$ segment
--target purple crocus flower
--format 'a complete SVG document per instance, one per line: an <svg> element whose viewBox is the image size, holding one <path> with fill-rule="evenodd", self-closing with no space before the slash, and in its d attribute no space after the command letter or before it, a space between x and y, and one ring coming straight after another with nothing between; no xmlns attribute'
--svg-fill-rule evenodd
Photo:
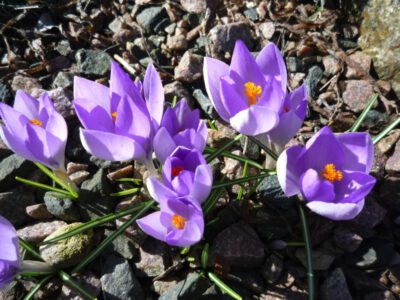
<svg viewBox="0 0 400 300"><path fill-rule="evenodd" d="M163 241L172 246L184 247L192 245L200 241L203 235L204 227L204 222L202 210L196 203L189 199L183 197L181 198L175 198L165 199L160 202L160 211L152 213L141 219L137 220L137 223L142 230L149 235L159 240Z"/></svg>
<svg viewBox="0 0 400 300"><path fill-rule="evenodd" d="M0 216L0 243L1 247L0 256L0 288L4 287L14 279L19 270L20 266L19 249L19 244L17 234L15 229L11 223L6 219Z"/></svg>
<svg viewBox="0 0 400 300"><path fill-rule="evenodd" d="M154 150L158 159L163 163L170 154L179 146L184 146L188 148L195 148L202 152L206 146L207 134L207 128L205 122L200 119L200 112L198 109L192 110L189 107L185 99L181 99L173 108L167 108L161 121L160 127L155 136L153 142Z"/></svg>
<svg viewBox="0 0 400 300"><path fill-rule="evenodd" d="M5 126L0 126L0 136L10 149L19 155L29 160L40 163L54 170L64 170L65 150L68 132L67 126L65 120L56 110L48 94L44 93L38 100L32 97L21 90L17 90L13 108L0 102L0 116Z"/></svg>
<svg viewBox="0 0 400 300"><path fill-rule="evenodd" d="M144 100L140 90L142 84L135 84L116 62L112 62L109 88L103 85L75 76L74 85L74 105L78 116L84 128L81 132L81 140L84 147L91 154L102 159L114 161L122 161L134 159L144 162L149 161L151 154L151 140L155 130L161 121L164 102L164 96L161 81L153 66L149 65L144 79L143 90L146 100Z"/></svg>
<svg viewBox="0 0 400 300"><path fill-rule="evenodd" d="M287 196L292 196L298 193L302 195L310 209L318 214L333 220L349 220L358 215L364 206L364 199L374 186L376 179L368 174L371 169L374 155L373 143L368 133L345 133L335 136L329 127L324 127L309 140L304 147L294 146L287 149L281 154L277 162L277 171L278 179L283 190Z"/></svg>
<svg viewBox="0 0 400 300"><path fill-rule="evenodd" d="M162 176L163 182L162 184L155 176L147 178L147 187L151 196L159 202L161 202L163 198L173 198L187 196L194 200L200 204L207 198L211 190L213 178L211 169L200 152L196 149L189 149L180 146L168 157L163 166Z"/></svg>

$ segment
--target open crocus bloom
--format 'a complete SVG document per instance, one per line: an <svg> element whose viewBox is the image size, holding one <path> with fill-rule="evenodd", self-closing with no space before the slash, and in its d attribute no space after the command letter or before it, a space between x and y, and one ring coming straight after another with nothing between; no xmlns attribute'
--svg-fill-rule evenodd
<svg viewBox="0 0 400 300"><path fill-rule="evenodd" d="M181 198L175 198L165 199L160 202L160 211L152 213L141 219L137 220L137 223L142 230L149 235L159 240L163 241L172 246L184 247L192 245L198 242L202 238L204 229L204 223L202 210L195 202L183 197Z"/></svg>
<svg viewBox="0 0 400 300"><path fill-rule="evenodd" d="M21 90L17 90L13 108L0 102L0 116L5 126L0 126L0 136L10 149L26 159L43 164L54 170L64 169L65 153L65 148L67 139L68 131L66 123L64 119L55 109L50 98L46 92L37 100Z"/></svg>
<svg viewBox="0 0 400 300"><path fill-rule="evenodd" d="M186 196L200 204L207 198L211 190L213 178L211 169L200 152L196 149L191 150L183 147L178 147L164 163L162 175L163 183L162 183L154 176L147 179L147 187L151 196L157 201L160 202L164 199Z"/></svg>
<svg viewBox="0 0 400 300"><path fill-rule="evenodd" d="M135 84L116 62L112 62L110 84L109 88L103 85L75 76L74 85L74 104L77 115L84 127L81 131L81 140L84 147L91 154L102 159L114 161L122 161L134 159L144 162L148 160L151 153L151 141L154 130L160 123L162 116L164 101L164 96L160 78L152 65L148 67L143 84L144 100L141 93L141 84Z"/></svg>
<svg viewBox="0 0 400 300"><path fill-rule="evenodd" d="M183 146L189 148L195 148L202 152L206 146L207 134L207 128L205 122L200 119L200 111L196 109L192 111L187 104L186 100L182 99L172 108L167 108L161 121L160 127L155 136L153 142L153 147L158 159L163 163L168 156L179 146Z"/></svg>
<svg viewBox="0 0 400 300"><path fill-rule="evenodd" d="M277 126L279 122L279 113L282 109L286 93L287 74L284 62L278 48L273 43L269 43L259 54L255 60L242 41L238 40L236 43L230 66L218 60L207 57L204 60L204 76L206 89L211 100L220 117L231 124L238 132L248 135L253 136L268 132Z"/></svg>
<svg viewBox="0 0 400 300"><path fill-rule="evenodd" d="M0 256L0 288L4 287L14 279L20 268L19 247L18 239L16 231L12 224L7 220L0 215L0 243L1 247Z"/></svg>
<svg viewBox="0 0 400 300"><path fill-rule="evenodd" d="M287 149L279 156L277 163L277 174L281 187L287 196L292 196L301 193L310 209L318 214L333 220L349 220L358 215L364 206L364 199L374 186L376 179L368 174L371 169L374 155L373 143L368 133L345 133L335 136L328 127L324 127L309 140L304 147L294 146Z"/></svg>

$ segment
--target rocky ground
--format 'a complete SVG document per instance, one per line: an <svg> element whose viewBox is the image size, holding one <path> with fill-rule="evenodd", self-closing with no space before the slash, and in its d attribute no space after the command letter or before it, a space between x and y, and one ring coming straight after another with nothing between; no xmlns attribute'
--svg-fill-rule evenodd
<svg viewBox="0 0 400 300"><path fill-rule="evenodd" d="M304 125L294 141L304 142L317 130L328 123L337 132L348 130L374 93L379 94L378 103L368 114L362 128L373 135L378 133L397 117L400 92L400 7L395 0L326 1L324 9L312 1L173 0L167 1L139 0L78 1L1 1L0 7L0 100L12 105L14 93L20 88L37 97L46 89L69 124L69 142L67 147L68 173L82 190L84 201L59 200L47 193L20 185L14 178L19 176L41 181L47 181L33 164L13 154L0 141L0 214L9 219L18 229L20 237L34 244L79 222L84 222L140 202L147 195L141 194L125 199L110 198L109 194L128 187L115 182L122 177L143 178L143 169L138 165L123 165L99 160L87 154L80 144L78 130L79 124L71 105L73 76L78 75L107 84L112 56L117 54L129 64L132 75L142 78L147 65L152 61L162 76L166 97L171 102L174 96L187 98L192 107L201 108L204 118L215 119L218 130L209 130L209 146L217 147L236 135L234 131L219 121L204 89L202 66L204 56L212 56L229 61L236 39L242 39L255 54L270 41L275 42L284 54L290 78L288 87L292 90L305 81L309 95L309 111ZM333 222L310 213L307 214L313 247L316 290L319 299L398 299L400 294L400 259L398 238L400 234L400 130L396 129L376 146L376 156L373 174L379 180L362 213L353 221ZM254 193L244 201L235 201L240 187L234 186L222 194L212 217L219 220L206 228L205 236L210 245L211 267L230 286L246 299L306 299L305 251L291 242L302 242L299 218L293 200L284 198L275 177L269 177L262 182ZM100 299L223 299L220 290L198 272L201 249L192 248L188 255L146 236L136 226L132 226L120 237L75 279ZM70 249L66 254L56 246L40 248L41 256L66 269L75 265L121 224L122 220L77 236L62 247ZM56 277L35 295L35 299L82 299ZM242 164L229 158L221 159L213 164L217 180L223 173L229 178L240 178L243 171ZM33 280L20 280L16 285L0 292L0 299L19 299L37 283ZM257 145L250 143L244 148L245 140L230 149L234 154L247 156L262 163L264 157Z"/></svg>

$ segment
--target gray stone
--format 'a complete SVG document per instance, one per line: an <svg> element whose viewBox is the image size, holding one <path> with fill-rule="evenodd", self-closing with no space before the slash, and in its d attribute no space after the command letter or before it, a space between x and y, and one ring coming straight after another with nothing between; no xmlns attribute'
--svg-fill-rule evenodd
<svg viewBox="0 0 400 300"><path fill-rule="evenodd" d="M80 217L79 210L76 204L76 202L66 197L61 194L54 192L46 192L44 196L44 201L48 211L56 217L60 219L68 222L79 221Z"/></svg>
<svg viewBox="0 0 400 300"><path fill-rule="evenodd" d="M73 79L74 75L72 73L66 72L60 71L55 78L53 83L54 87L68 88L73 86Z"/></svg>
<svg viewBox="0 0 400 300"><path fill-rule="evenodd" d="M388 114L384 112L380 112L376 110L370 110L367 114L364 120L362 125L369 129L374 129L372 128L380 129L386 124L389 122L390 118Z"/></svg>
<svg viewBox="0 0 400 300"><path fill-rule="evenodd" d="M363 300L395 300L397 299L388 289L387 291L383 291L373 292L366 294L363 298Z"/></svg>
<svg viewBox="0 0 400 300"><path fill-rule="evenodd" d="M107 255L104 265L102 267L101 274L102 274L100 279L104 296L105 299L114 300L124 299L125 300L139 300L144 299L144 296L142 288L140 284L137 280L129 265L128 261L121 257L116 255Z"/></svg>
<svg viewBox="0 0 400 300"><path fill-rule="evenodd" d="M309 69L305 82L307 88L307 92L310 97L314 99L318 98L317 97L317 87L323 76L323 70L318 66L314 66Z"/></svg>
<svg viewBox="0 0 400 300"><path fill-rule="evenodd" d="M215 261L217 256L228 263L233 266L248 268L257 267L261 265L265 257L264 245L253 228L246 223L242 222L238 222L228 227L219 233L214 240L210 249L211 262Z"/></svg>
<svg viewBox="0 0 400 300"><path fill-rule="evenodd" d="M213 28L209 33L209 37L212 55L218 57L224 57L226 52L232 53L237 40L242 40L250 50L254 45L254 41L250 27L248 23L242 22L238 22L236 23L232 23L225 25L218 25Z"/></svg>
<svg viewBox="0 0 400 300"><path fill-rule="evenodd" d="M135 247L132 241L127 238L127 237L123 235L119 235L110 245L109 249L114 252L118 253L119 254L124 258L129 260L133 258L136 251ZM110 231L106 233L106 236L110 235L112 232L111 233Z"/></svg>
<svg viewBox="0 0 400 300"><path fill-rule="evenodd" d="M351 221L354 222L354 223L363 227L371 229L373 228L383 221L384 217L386 216L387 210L377 203L375 199L370 196L368 196L365 200L365 204L363 209L360 213L356 218Z"/></svg>
<svg viewBox="0 0 400 300"><path fill-rule="evenodd" d="M11 86L13 91L16 92L16 91L21 89L25 91L26 93L31 94L33 90L33 89L37 88L41 89L43 87L42 86L38 80L38 79L21 75L15 75L13 79Z"/></svg>
<svg viewBox="0 0 400 300"><path fill-rule="evenodd" d="M260 157L260 147L255 143L247 137L246 138L245 136L240 139L241 146L243 150L243 154L251 159L256 160Z"/></svg>
<svg viewBox="0 0 400 300"><path fill-rule="evenodd" d="M111 184L108 179L106 171L103 169L99 169L93 176L93 177L89 179L84 181L81 186L81 189L84 190L89 191L93 193L99 194L103 196L110 194L112 189Z"/></svg>
<svg viewBox="0 0 400 300"><path fill-rule="evenodd" d="M85 271L84 273L79 275L73 276L73 279L83 288L93 296L96 297L98 296L101 290L101 283L100 279L96 277L96 275L89 271ZM58 300L83 300L82 296L76 291L68 286L64 284L62 287L61 293L57 299Z"/></svg>
<svg viewBox="0 0 400 300"><path fill-rule="evenodd" d="M295 204L295 199L291 198L287 198L282 190L276 175L265 177L257 188L257 190L260 195L262 201L266 203L273 203L280 207L280 208L287 209L291 208Z"/></svg>
<svg viewBox="0 0 400 300"><path fill-rule="evenodd" d="M320 296L322 300L352 300L353 298L351 297L343 271L339 267L331 273L321 286L320 291Z"/></svg>
<svg viewBox="0 0 400 300"><path fill-rule="evenodd" d="M7 104L11 104L13 97L10 90L9 90L8 86L1 81L0 82L0 102L6 103Z"/></svg>
<svg viewBox="0 0 400 300"><path fill-rule="evenodd" d="M49 91L46 91L42 89L34 89L32 92L32 96L36 97L36 98L40 97L43 93L47 92L49 96L53 101L56 110L66 119L67 119L71 118L75 116L75 111L73 107L72 102L71 100L73 96L71 92L69 90L59 87Z"/></svg>
<svg viewBox="0 0 400 300"><path fill-rule="evenodd" d="M362 236L361 236L352 230L346 227L342 226L339 226L334 229L333 239L336 245L342 249L348 252L354 252L361 244L363 240Z"/></svg>
<svg viewBox="0 0 400 300"><path fill-rule="evenodd" d="M64 222L55 220L57 221L40 222L33 225L30 225L25 227L18 230L17 231L18 236L28 242L35 243L37 243L41 242L48 236L54 232L62 227L68 225Z"/></svg>
<svg viewBox="0 0 400 300"><path fill-rule="evenodd" d="M11 191L13 192L0 193L0 215L7 219L16 227L20 226L27 222L29 218L25 211L26 207L34 204L34 194L27 192L15 191Z"/></svg>
<svg viewBox="0 0 400 300"><path fill-rule="evenodd" d="M46 244L39 247L40 254L44 261L56 268L66 268L74 266L89 254L94 244L94 235L92 230L88 230L52 244ZM45 241L52 239L73 229L82 224L83 223L73 223L68 225L67 225L60 228L48 236Z"/></svg>
<svg viewBox="0 0 400 300"><path fill-rule="evenodd" d="M147 32L149 32L154 31L155 27L163 20L168 18L168 15L164 7L160 6L152 6L144 9L136 16L136 20L139 25Z"/></svg>
<svg viewBox="0 0 400 300"><path fill-rule="evenodd" d="M253 8L246 9L243 13L248 19L254 22L258 21L259 18L257 10L254 6Z"/></svg>
<svg viewBox="0 0 400 300"><path fill-rule="evenodd" d="M141 277L155 277L160 275L164 273L167 268L172 265L172 261L170 255L169 248L166 244L152 238L148 238L139 250L140 251L138 260L135 264L137 271L137 275Z"/></svg>
<svg viewBox="0 0 400 300"><path fill-rule="evenodd" d="M400 98L400 6L398 0L368 0L364 8L362 21L360 29L361 34L358 43L365 53L372 58L374 67L380 79L390 81L395 92Z"/></svg>
<svg viewBox="0 0 400 300"><path fill-rule="evenodd" d="M350 110L356 113L362 112L369 102L371 98L374 93L373 86L366 80L349 80L345 82L345 89L343 93L343 102L348 106Z"/></svg>
<svg viewBox="0 0 400 300"><path fill-rule="evenodd" d="M360 51L358 51L348 56L347 61L350 61L353 66L347 65L345 76L350 79L359 79L367 77L369 75L371 63L371 57Z"/></svg>
<svg viewBox="0 0 400 300"><path fill-rule="evenodd" d="M301 59L297 57L286 57L286 62L287 70L292 73L300 72L303 68L303 64Z"/></svg>
<svg viewBox="0 0 400 300"><path fill-rule="evenodd" d="M365 294L369 292L379 291L383 291L386 289L378 279L368 275L368 272L358 270L353 268L347 268L343 270L345 274L347 281L348 286L349 286L355 295L361 295Z"/></svg>
<svg viewBox="0 0 400 300"><path fill-rule="evenodd" d="M400 141L398 141L395 146L395 148L393 153L386 162L385 169L390 175L399 175L400 173Z"/></svg>
<svg viewBox="0 0 400 300"><path fill-rule="evenodd" d="M195 89L193 92L193 96L196 100L200 107L207 116L212 118L213 116L213 105L209 98L205 94L201 89Z"/></svg>
<svg viewBox="0 0 400 300"><path fill-rule="evenodd" d="M220 0L180 0L180 2L182 6L186 11L194 13L205 13L208 7L212 10L219 6L220 5L222 1Z"/></svg>
<svg viewBox="0 0 400 300"><path fill-rule="evenodd" d="M341 66L339 60L334 57L330 55L328 55L323 57L322 61L325 71L326 72L330 75L335 75L341 70Z"/></svg>
<svg viewBox="0 0 400 300"><path fill-rule="evenodd" d="M0 161L0 191L6 191L11 189L19 185L19 182L15 180L15 176L24 177L28 174L30 174L36 169L33 163L21 157L16 154L13 154Z"/></svg>
<svg viewBox="0 0 400 300"><path fill-rule="evenodd" d="M185 35L179 34L180 35L168 36L167 39L167 47L171 50L182 51L187 49L188 47L188 41Z"/></svg>
<svg viewBox="0 0 400 300"><path fill-rule="evenodd" d="M313 270L323 271L329 269L329 268L335 259L334 255L329 253L326 251L319 249L313 249L312 254ZM296 256L300 261L304 267L307 267L305 250L301 248L300 248L296 250Z"/></svg>
<svg viewBox="0 0 400 300"><path fill-rule="evenodd" d="M275 26L274 22L264 22L259 25L259 29L261 34L264 39L268 40L272 38L275 32Z"/></svg>
<svg viewBox="0 0 400 300"><path fill-rule="evenodd" d="M97 50L79 49L75 55L76 60L79 72L86 75L92 75L103 76L107 74L110 70L111 62L111 58L109 54L103 51Z"/></svg>
<svg viewBox="0 0 400 300"><path fill-rule="evenodd" d="M267 282L271 284L275 284L279 279L281 276L283 269L283 261L277 256L273 254L267 258L267 259L262 267L261 272L261 274Z"/></svg>
<svg viewBox="0 0 400 300"><path fill-rule="evenodd" d="M389 134L389 135L379 141L376 146L380 153L386 154L387 153L396 145L400 137L400 130L398 129L393 129ZM397 147L399 147L398 152L400 152L400 145Z"/></svg>
<svg viewBox="0 0 400 300"><path fill-rule="evenodd" d="M183 82L192 83L202 78L203 76L203 56L190 53L188 50L182 57L178 65L175 69L174 74L175 79Z"/></svg>
<svg viewBox="0 0 400 300"><path fill-rule="evenodd" d="M241 268L232 268L227 276L227 279L232 282L235 282L248 289L254 293L258 293L256 294L262 293L265 289L265 283L262 277L259 272L254 272L254 270Z"/></svg>
<svg viewBox="0 0 400 300"><path fill-rule="evenodd" d="M72 51L70 44L68 40L60 40L62 41L58 42L56 48L55 46L55 50L61 54L61 55L65 56L69 55Z"/></svg>
<svg viewBox="0 0 400 300"><path fill-rule="evenodd" d="M41 203L32 205L26 207L26 212L31 218L40 220L44 219L48 219L53 217L53 216L47 209L45 204L44 203Z"/></svg>
<svg viewBox="0 0 400 300"><path fill-rule="evenodd" d="M207 278L203 276L196 273L190 273L185 279L177 283L173 288L169 290L164 294L159 297L159 300L187 300L196 299L209 288L210 284Z"/></svg>

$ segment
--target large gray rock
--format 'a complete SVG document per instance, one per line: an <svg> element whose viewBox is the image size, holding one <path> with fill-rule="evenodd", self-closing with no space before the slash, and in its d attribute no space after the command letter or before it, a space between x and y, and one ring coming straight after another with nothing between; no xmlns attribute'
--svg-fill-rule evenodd
<svg viewBox="0 0 400 300"><path fill-rule="evenodd" d="M29 220L29 216L25 212L26 207L34 204L34 194L30 193L23 192L17 191L11 191L13 192L0 193L0 215L9 220L15 227L19 227L25 223Z"/></svg>
<svg viewBox="0 0 400 300"><path fill-rule="evenodd" d="M79 221L80 217L79 210L74 201L66 197L59 193L53 192L46 192L44 196L44 201L48 211L53 215L60 219L68 222L75 221Z"/></svg>
<svg viewBox="0 0 400 300"><path fill-rule="evenodd" d="M181 281L168 291L164 294L160 296L159 300L185 300L198 299L201 294L206 291L210 284L207 278L203 276L196 273L190 273L185 279Z"/></svg>
<svg viewBox="0 0 400 300"><path fill-rule="evenodd" d="M349 292L345 277L342 270L338 268L333 271L321 286L321 293L320 297L324 300L334 300L338 299L343 300L351 300L352 298Z"/></svg>
<svg viewBox="0 0 400 300"><path fill-rule="evenodd" d="M156 31L156 27L162 22L160 21L166 20L168 19L168 15L164 7L160 6L152 6L144 9L136 16L136 20L139 25L147 32ZM169 24L164 24L166 25L165 27Z"/></svg>
<svg viewBox="0 0 400 300"><path fill-rule="evenodd" d="M14 179L17 176L24 177L29 174L33 171L35 167L32 162L28 161L21 157L15 154L14 154L0 161L0 192L9 190L18 185L20 183Z"/></svg>
<svg viewBox="0 0 400 300"><path fill-rule="evenodd" d="M400 0L369 0L364 8L363 15L363 20L360 29L361 34L358 43L365 53L371 56L375 69L379 75L380 79L390 81L395 92L400 98Z"/></svg>
<svg viewBox="0 0 400 300"><path fill-rule="evenodd" d="M76 60L79 72L83 74L90 75L94 75L101 76L105 75L109 72L111 64L111 58L109 54L103 51L97 50L80 49L75 55Z"/></svg>
<svg viewBox="0 0 400 300"><path fill-rule="evenodd" d="M102 275L100 279L105 299L114 300L124 299L125 300L139 300L144 299L144 296L142 288L134 275L128 262L128 261L121 257L116 255L109 255L105 261L101 271Z"/></svg>

